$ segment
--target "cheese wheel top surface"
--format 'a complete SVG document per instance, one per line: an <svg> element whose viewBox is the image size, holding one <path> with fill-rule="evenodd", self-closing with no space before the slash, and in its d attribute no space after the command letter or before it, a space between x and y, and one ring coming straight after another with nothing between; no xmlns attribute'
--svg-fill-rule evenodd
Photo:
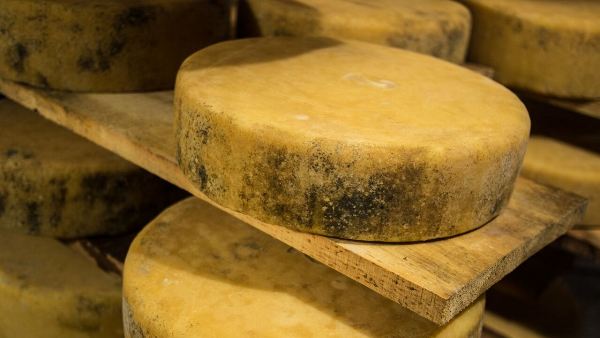
<svg viewBox="0 0 600 338"><path fill-rule="evenodd" d="M460 4L452 1L440 0L413 1L407 0L373 0L363 1L341 0L299 0L295 1L277 0L245 0L240 8L240 35L245 36L253 35L268 36L312 36L317 35L345 39L351 39L397 47L432 55L455 62L464 61L470 33L470 15L468 10Z"/></svg>
<svg viewBox="0 0 600 338"><path fill-rule="evenodd" d="M304 142L317 139L329 140L369 147L426 149L432 152L442 152L451 157L478 147L483 143L490 145L503 145L528 133L528 115L522 104L511 92L489 79L457 66L414 53L360 43L323 39L274 39L250 40L220 44L197 53L183 64L179 77L180 94L204 106L223 112L238 126L245 129L273 129L291 142Z"/></svg>
<svg viewBox="0 0 600 338"><path fill-rule="evenodd" d="M524 153L529 130L529 114L516 96L492 80L439 59L394 48L325 38L264 38L233 41L214 45L193 55L184 62L178 76L175 93L175 102L179 165L201 190L217 202L271 223L287 226L297 230L351 239L391 241L421 240L454 235L480 226L498 214L508 199Z"/></svg>
<svg viewBox="0 0 600 338"><path fill-rule="evenodd" d="M197 336L234 337L245 336L270 337L478 337L485 301L480 299L444 327L440 327L375 293L365 287L317 262L198 199L188 199L168 209L142 231L131 245L125 264L124 273L125 326L127 337L193 337Z"/></svg>
<svg viewBox="0 0 600 338"><path fill-rule="evenodd" d="M122 336L121 306L121 281L119 277L107 273L99 269L94 262L55 240L46 238L18 234L0 229L0 315L0 336L5 337L58 338L62 337L85 338L103 338Z"/></svg>

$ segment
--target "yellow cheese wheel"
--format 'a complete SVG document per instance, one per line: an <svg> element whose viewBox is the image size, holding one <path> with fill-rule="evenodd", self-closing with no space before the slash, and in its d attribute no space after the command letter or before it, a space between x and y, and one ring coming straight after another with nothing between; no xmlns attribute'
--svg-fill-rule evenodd
<svg viewBox="0 0 600 338"><path fill-rule="evenodd" d="M184 62L176 82L175 103L179 164L185 174L205 193L216 202L270 223L282 225L301 231L359 240L402 241L422 240L459 234L484 224L499 213L508 200L524 154L530 125L527 111L515 95L491 80L461 67L427 56L394 48L327 38L286 38L279 37L241 40L216 44L193 55Z"/></svg>
<svg viewBox="0 0 600 338"><path fill-rule="evenodd" d="M204 202L192 198L179 203L168 209L144 229L133 242L126 259L123 279L124 315L126 337L330 337L479 337L485 304L481 298L445 326L440 327L344 276L315 261Z"/></svg>
<svg viewBox="0 0 600 338"><path fill-rule="evenodd" d="M17 234L0 229L0 337L13 338L23 337L32 338L113 338L123 335L121 312L121 283L120 278L102 271L90 260L53 239Z"/></svg>
<svg viewBox="0 0 600 338"><path fill-rule="evenodd" d="M473 17L473 29L469 57L472 61L495 68L495 78L507 85L548 95L565 97L586 98L600 98L600 92L600 44L600 1L592 0L548 1L530 0L462 0L471 9Z"/></svg>
<svg viewBox="0 0 600 338"><path fill-rule="evenodd" d="M239 15L239 34L244 37L251 36L306 36L319 35L336 38L351 39L397 47L431 55L455 62L463 62L465 57L470 34L471 22L469 11L459 3L446 0L365 0L361 1L351 0L242 0Z"/></svg>
<svg viewBox="0 0 600 338"><path fill-rule="evenodd" d="M600 155L547 137L533 136L530 140L522 171L523 175L539 182L557 187L565 190L574 192L589 199L589 203L582 224L600 226Z"/></svg>
<svg viewBox="0 0 600 338"><path fill-rule="evenodd" d="M87 0L1 0L0 5L0 77L40 87L72 91L136 91L172 88L177 69L185 57L203 47L226 38L228 33L227 11L224 4L226 0Z"/></svg>
<svg viewBox="0 0 600 338"><path fill-rule="evenodd" d="M32 234L65 238L118 233L143 225L167 205L184 195L178 189L115 155L7 100L0 100L0 182L0 228Z"/></svg>

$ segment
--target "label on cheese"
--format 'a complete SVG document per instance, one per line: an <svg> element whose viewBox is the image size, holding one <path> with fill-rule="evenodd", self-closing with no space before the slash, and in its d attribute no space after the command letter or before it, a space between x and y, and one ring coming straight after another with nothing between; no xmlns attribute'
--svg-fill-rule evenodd
<svg viewBox="0 0 600 338"><path fill-rule="evenodd" d="M228 12L225 5L226 0L135 0L131 1L113 0L2 0L0 4L0 77L40 87L71 91L136 91L172 88L177 70L183 59L196 50L227 38L228 30Z"/></svg>
<svg viewBox="0 0 600 338"><path fill-rule="evenodd" d="M4 230L0 230L0 337L55 338L71 337L76 338L115 338L123 335L121 312L121 282L119 277L105 273L90 260L52 239L17 234Z"/></svg>
<svg viewBox="0 0 600 338"><path fill-rule="evenodd" d="M530 178L541 183L553 186L576 193L589 199L589 203L582 224L600 226L600 155L562 142L550 138L539 136L533 136L530 140L522 171L523 176Z"/></svg>
<svg viewBox="0 0 600 338"><path fill-rule="evenodd" d="M238 40L214 45L189 57L181 68L176 86L175 103L179 166L200 190L216 202L264 221L302 231L351 239L385 241L413 241L456 235L480 226L498 214L507 202L524 155L530 124L526 109L516 96L494 81L458 66L427 56L394 48L325 38L279 38Z"/></svg>
<svg viewBox="0 0 600 338"><path fill-rule="evenodd" d="M7 100L0 100L0 125L2 129L0 136L0 228L38 235L66 238L118 233L142 226L166 206L184 195L180 190L117 156L17 105Z"/></svg>
<svg viewBox="0 0 600 338"><path fill-rule="evenodd" d="M440 327L358 283L313 260L278 241L200 200L192 198L179 203L168 209L144 229L133 242L125 262L123 292L126 337L303 337L479 337L484 309L484 299L480 299L446 325Z"/></svg>
<svg viewBox="0 0 600 338"><path fill-rule="evenodd" d="M527 0L462 0L471 9L473 17L473 29L469 57L473 61L494 68L497 80L507 85L548 95L555 96L581 98L600 98L600 49L600 1L549 1Z"/></svg>
<svg viewBox="0 0 600 338"><path fill-rule="evenodd" d="M309 36L318 35L336 38L350 39L392 46L432 55L457 63L464 61L470 34L471 22L469 11L459 3L445 0L365 0L361 1L343 0L243 0L240 5L239 34L244 37L251 36Z"/></svg>

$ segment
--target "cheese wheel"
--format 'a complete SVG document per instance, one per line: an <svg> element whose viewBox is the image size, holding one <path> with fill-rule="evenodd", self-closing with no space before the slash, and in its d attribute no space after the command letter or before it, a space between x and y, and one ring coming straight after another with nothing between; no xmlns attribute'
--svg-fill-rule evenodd
<svg viewBox="0 0 600 338"><path fill-rule="evenodd" d="M178 189L115 155L7 100L0 100L0 125L2 129L0 136L0 228L32 234L65 238L117 233L141 226L157 214L162 208L184 195Z"/></svg>
<svg viewBox="0 0 600 338"><path fill-rule="evenodd" d="M87 0L2 0L0 4L0 77L40 87L71 91L139 91L172 88L178 67L185 57L203 47L226 38L228 33L227 11L223 0Z"/></svg>
<svg viewBox="0 0 600 338"><path fill-rule="evenodd" d="M528 177L539 182L576 193L589 199L589 203L582 224L600 226L600 155L547 137L535 136L530 140L522 171L523 176Z"/></svg>
<svg viewBox="0 0 600 338"><path fill-rule="evenodd" d="M214 45L195 54L184 62L176 83L175 104L179 163L185 174L208 196L216 202L264 221L302 231L351 239L386 241L413 241L455 235L478 227L497 215L508 200L524 154L530 125L526 109L515 95L491 80L461 67L427 56L394 48L326 38L279 38L243 39Z"/></svg>
<svg viewBox="0 0 600 338"><path fill-rule="evenodd" d="M600 98L600 90L600 62L600 1L588 0L556 1L521 0L462 0L471 9L473 17L473 29L469 57L473 61L494 68L497 80L507 85L548 95L564 97L585 98Z"/></svg>
<svg viewBox="0 0 600 338"><path fill-rule="evenodd" d="M467 49L471 27L471 19L469 11L462 4L445 0L370 0L366 1L344 0L242 0L239 13L239 34L244 37L253 36L306 36L319 35L336 38L358 40L397 47L431 55L458 63L464 61Z"/></svg>
<svg viewBox="0 0 600 338"><path fill-rule="evenodd" d="M179 203L168 209L144 229L132 243L126 259L123 278L124 315L126 337L355 337L479 337L485 304L481 298L445 326L440 327L329 268L307 257L278 241L204 202L192 198Z"/></svg>
<svg viewBox="0 0 600 338"><path fill-rule="evenodd" d="M55 338L115 338L123 335L121 312L121 283L120 278L102 271L90 260L53 239L30 236L0 230L0 337Z"/></svg>

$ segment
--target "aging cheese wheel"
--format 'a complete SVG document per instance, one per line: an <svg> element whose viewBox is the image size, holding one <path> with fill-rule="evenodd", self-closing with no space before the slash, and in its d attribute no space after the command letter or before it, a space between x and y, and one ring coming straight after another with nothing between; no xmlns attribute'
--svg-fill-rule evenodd
<svg viewBox="0 0 600 338"><path fill-rule="evenodd" d="M224 0L87 0L1 0L0 5L0 77L41 87L72 91L136 91L172 88L177 70L183 59L196 50L227 37L228 23Z"/></svg>
<svg viewBox="0 0 600 338"><path fill-rule="evenodd" d="M552 1L526 0L462 0L470 7L473 17L473 29L469 57L474 61L494 68L496 78L504 84L553 96L584 98L600 98L600 50L600 1L594 0Z"/></svg>
<svg viewBox="0 0 600 338"><path fill-rule="evenodd" d="M55 338L115 338L123 335L121 312L121 282L119 277L106 273L98 268L95 263L53 239L44 238L13 233L5 230L0 230L0 337Z"/></svg>
<svg viewBox="0 0 600 338"><path fill-rule="evenodd" d="M231 216L197 199L188 199L168 209L144 229L132 243L125 263L123 288L126 337L341 337L479 337L484 309L484 299L477 301L445 326L440 327L327 267L314 261L280 242L239 221Z"/></svg>
<svg viewBox="0 0 600 338"><path fill-rule="evenodd" d="M589 199L589 203L582 224L600 226L600 155L550 138L539 136L535 136L531 138L524 162L522 174L534 180L566 190L574 192Z"/></svg>
<svg viewBox="0 0 600 338"><path fill-rule="evenodd" d="M200 190L218 203L271 223L302 231L351 239L386 241L412 241L455 235L478 227L497 215L508 200L525 151L529 128L529 117L522 103L509 91L491 80L455 65L427 56L394 48L325 38L278 38L240 40L217 44L195 54L185 61L178 76L175 97L179 165Z"/></svg>
<svg viewBox="0 0 600 338"><path fill-rule="evenodd" d="M392 46L432 55L454 62L464 62L471 29L471 19L469 11L459 3L445 0L318 0L242 0L239 15L239 35L244 36L306 36L319 35L336 38L350 39Z"/></svg>
<svg viewBox="0 0 600 338"><path fill-rule="evenodd" d="M0 100L0 182L0 228L32 234L65 238L118 233L143 225L167 205L183 195L178 189L130 163L23 108L7 100Z"/></svg>

